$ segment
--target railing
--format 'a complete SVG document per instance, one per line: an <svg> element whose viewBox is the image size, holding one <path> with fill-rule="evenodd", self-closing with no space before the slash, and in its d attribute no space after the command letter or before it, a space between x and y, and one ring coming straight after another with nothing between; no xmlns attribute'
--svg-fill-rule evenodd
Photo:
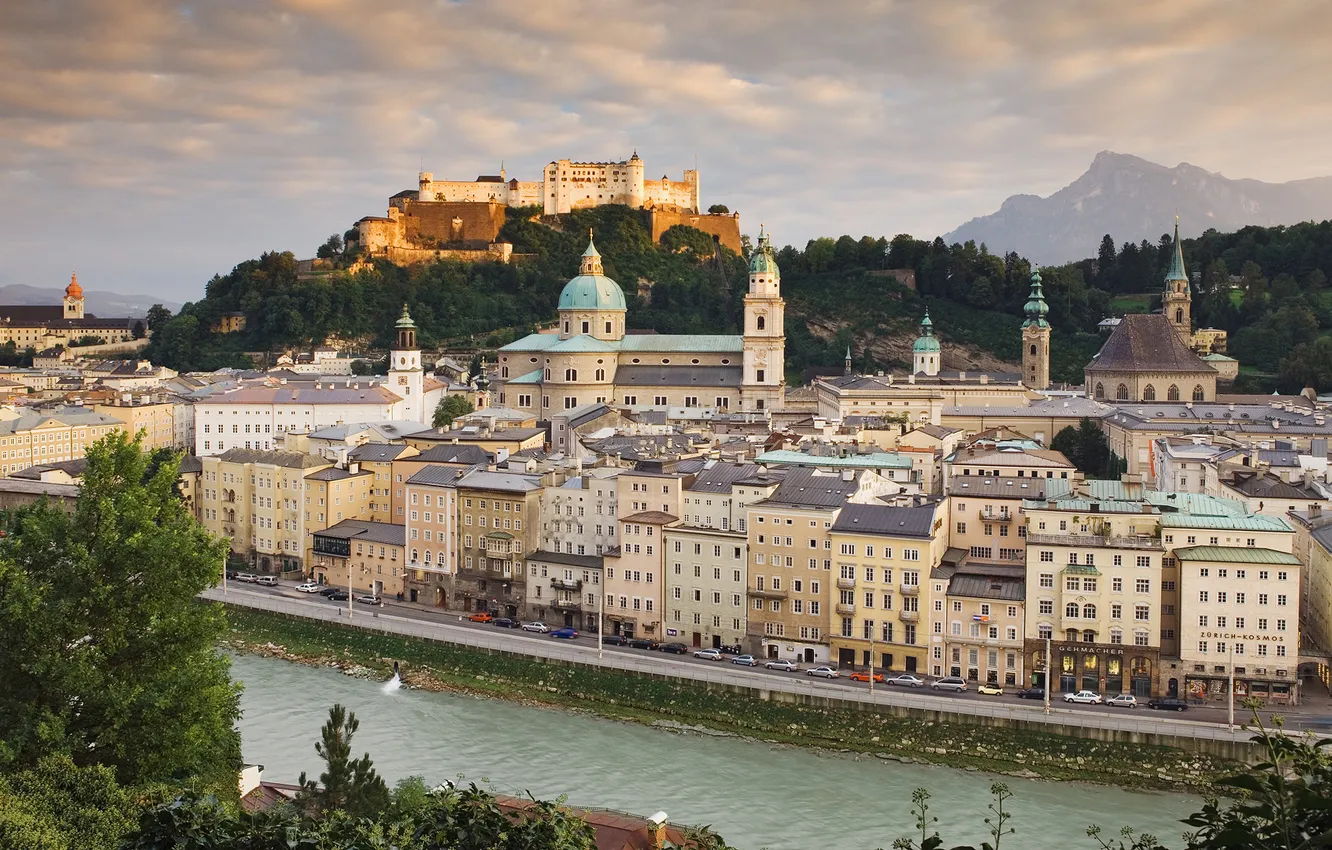
<svg viewBox="0 0 1332 850"><path fill-rule="evenodd" d="M553 602L553 607L564 610L576 610L580 608L582 603L578 600L564 599L560 599Z"/></svg>
<svg viewBox="0 0 1332 850"><path fill-rule="evenodd" d="M1164 548L1159 538L1147 536L1128 536L1073 534L1028 534L1027 544L1073 546L1085 548L1121 548L1163 551Z"/></svg>
<svg viewBox="0 0 1332 850"><path fill-rule="evenodd" d="M748 596L766 599L786 599L789 593L785 590L759 589L751 588L746 591Z"/></svg>
<svg viewBox="0 0 1332 850"><path fill-rule="evenodd" d="M840 589L853 589L856 585L856 579L852 578L840 577L836 581L836 586Z"/></svg>
<svg viewBox="0 0 1332 850"><path fill-rule="evenodd" d="M981 508L980 515L983 520L1008 522L1014 519L1014 515L1007 509L994 510L990 508Z"/></svg>
<svg viewBox="0 0 1332 850"><path fill-rule="evenodd" d="M913 623L918 622L920 618L919 610L914 610L900 609L898 612L898 617L902 622Z"/></svg>
<svg viewBox="0 0 1332 850"><path fill-rule="evenodd" d="M838 603L836 606L836 612L839 614L845 614L847 615L855 613L855 607L854 603Z"/></svg>
<svg viewBox="0 0 1332 850"><path fill-rule="evenodd" d="M552 578L551 583L552 587L565 590L582 590L582 580L568 580L560 578Z"/></svg>
<svg viewBox="0 0 1332 850"><path fill-rule="evenodd" d="M919 584L908 584L904 583L900 586L900 590L903 595L911 596L915 596L919 595Z"/></svg>
<svg viewBox="0 0 1332 850"><path fill-rule="evenodd" d="M653 654L606 653L604 658L598 658L595 640L557 642L504 630L477 630L458 624L386 613L400 609L391 601L382 609L359 609L360 613L349 620L346 605L275 596L268 592L233 588L226 594L216 587L199 594L202 598L314 621L351 625L379 632L624 671L672 676L702 683L760 688L766 691L837 699L848 702L881 706L897 706L1046 725L1071 725L1135 734L1146 734L1247 743L1252 733L1241 729L1229 730L1224 724L1199 722L1166 717L1101 714L1053 705L1050 716L1044 715L1040 705L1009 704L971 700L899 690L877 689L873 692L797 677L787 678L747 669L723 669Z"/></svg>

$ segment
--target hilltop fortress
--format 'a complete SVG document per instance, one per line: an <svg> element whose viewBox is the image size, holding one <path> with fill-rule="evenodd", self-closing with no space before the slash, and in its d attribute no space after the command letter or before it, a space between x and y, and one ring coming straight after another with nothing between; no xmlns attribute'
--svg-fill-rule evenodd
<svg viewBox="0 0 1332 850"><path fill-rule="evenodd" d="M735 252L741 252L738 214L704 214L701 210L699 171L685 169L682 180L646 180L643 160L635 152L628 160L617 162L577 162L566 159L552 161L544 168L541 181L510 180L502 167L498 175L480 175L473 181L436 180L432 172L420 172L416 190L406 190L391 197L386 217L368 216L357 222L358 241L371 257L382 257L400 264L443 258L508 261L512 248L497 241L508 208L540 206L544 215L556 215L606 204L617 204L648 211L654 242L671 226L685 225L704 231Z"/></svg>

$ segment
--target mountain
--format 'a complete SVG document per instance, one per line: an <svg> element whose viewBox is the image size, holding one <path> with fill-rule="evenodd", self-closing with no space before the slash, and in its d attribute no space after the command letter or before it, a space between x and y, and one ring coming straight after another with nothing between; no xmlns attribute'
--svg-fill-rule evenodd
<svg viewBox="0 0 1332 850"><path fill-rule="evenodd" d="M993 214L973 219L943 237L950 244L972 240L985 243L992 253L1015 251L1040 264L1057 264L1095 256L1103 236L1109 232L1119 244L1146 239L1155 244L1161 235L1170 231L1177 213L1183 237L1196 237L1209 228L1228 233L1249 225L1272 226L1332 218L1332 176L1274 184L1248 179L1231 179L1184 162L1171 169L1131 155L1102 151L1080 178L1047 198L1030 195L1013 195Z"/></svg>
<svg viewBox="0 0 1332 850"><path fill-rule="evenodd" d="M95 290L84 290L85 312L104 318L143 317L154 304L161 304L174 313L180 309L181 304L146 295L123 295L114 292ZM60 305L64 294L64 289L34 287L22 284L0 286L0 304L19 305Z"/></svg>

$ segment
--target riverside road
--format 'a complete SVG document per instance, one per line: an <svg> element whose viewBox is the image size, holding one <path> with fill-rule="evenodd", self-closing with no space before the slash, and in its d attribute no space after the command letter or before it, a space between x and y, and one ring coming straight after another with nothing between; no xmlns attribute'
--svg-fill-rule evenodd
<svg viewBox="0 0 1332 850"><path fill-rule="evenodd" d="M1022 700L1010 694L984 697L973 690L960 693L901 688L877 683L871 695L868 685L843 678L828 680L758 667L752 668L692 657L692 649L682 656L606 644L599 659L595 635L581 633L577 639L563 640L541 634L471 622L460 614L407 603L386 602L381 606L354 605L350 617L347 602L332 602L321 596L300 593L286 583L273 588L230 583L225 592L219 587L205 592L202 597L235 605L393 633L641 672L654 672L705 681L722 682L799 693L820 693L863 702L951 711L982 716L1002 716L1037 722L1068 723L1092 727L1220 739L1248 740L1250 732L1226 729L1226 707L1193 706L1183 714L1150 711L1143 706L1136 709L1062 703L1057 693L1048 719L1039 700ZM1285 715L1289 729L1321 727L1325 718L1304 713L1301 706L1263 712L1265 723L1272 714ZM1237 724L1250 716L1247 711L1236 705Z"/></svg>

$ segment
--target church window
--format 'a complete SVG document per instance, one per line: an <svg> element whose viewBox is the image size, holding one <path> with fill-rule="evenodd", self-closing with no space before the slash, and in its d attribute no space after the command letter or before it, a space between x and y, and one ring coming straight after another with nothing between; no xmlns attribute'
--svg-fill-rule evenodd
<svg viewBox="0 0 1332 850"><path fill-rule="evenodd" d="M1183 324L1183 312L1182 308L1177 308L1175 312L1175 324Z"/></svg>
<svg viewBox="0 0 1332 850"><path fill-rule="evenodd" d="M550 369L546 368L544 371L544 380L549 381L551 380L551 376L552 374Z"/></svg>
<svg viewBox="0 0 1332 850"><path fill-rule="evenodd" d="M503 366L501 369L501 377L505 378L509 378L509 371L507 366Z"/></svg>
<svg viewBox="0 0 1332 850"><path fill-rule="evenodd" d="M757 369L756 372L756 381L760 383L764 382L765 378L765 369Z"/></svg>
<svg viewBox="0 0 1332 850"><path fill-rule="evenodd" d="M588 334L590 331L590 322L584 320L581 325L583 334Z"/></svg>
<svg viewBox="0 0 1332 850"><path fill-rule="evenodd" d="M605 369L596 369L595 372L595 380L600 381L605 381Z"/></svg>
<svg viewBox="0 0 1332 850"><path fill-rule="evenodd" d="M1156 393L1153 385L1149 384L1143 389L1143 401L1152 401L1156 400Z"/></svg>
<svg viewBox="0 0 1332 850"><path fill-rule="evenodd" d="M1098 382L1095 387L1095 398L1100 399L1104 399L1104 385Z"/></svg>
<svg viewBox="0 0 1332 850"><path fill-rule="evenodd" d="M565 374L565 382L575 382L578 380L577 369L566 369Z"/></svg>
<svg viewBox="0 0 1332 850"><path fill-rule="evenodd" d="M1116 400L1129 400L1127 385L1120 383L1116 390Z"/></svg>
<svg viewBox="0 0 1332 850"><path fill-rule="evenodd" d="M1178 401L1180 398L1180 392L1178 386L1172 384L1167 391L1167 401Z"/></svg>
<svg viewBox="0 0 1332 850"><path fill-rule="evenodd" d="M762 316L758 316L756 319L756 328L759 330L765 330L765 318Z"/></svg>
<svg viewBox="0 0 1332 850"><path fill-rule="evenodd" d="M1037 346L1034 344L1032 344L1029 349L1029 353L1034 356L1037 354Z"/></svg>
<svg viewBox="0 0 1332 850"><path fill-rule="evenodd" d="M563 329L565 334L569 334L570 324L568 321L565 321Z"/></svg>
<svg viewBox="0 0 1332 850"><path fill-rule="evenodd" d="M612 323L609 321L605 321L605 333L609 335L612 333Z"/></svg>
<svg viewBox="0 0 1332 850"><path fill-rule="evenodd" d="M1198 402L1204 401L1204 391L1202 385L1196 385L1193 391L1192 400Z"/></svg>

